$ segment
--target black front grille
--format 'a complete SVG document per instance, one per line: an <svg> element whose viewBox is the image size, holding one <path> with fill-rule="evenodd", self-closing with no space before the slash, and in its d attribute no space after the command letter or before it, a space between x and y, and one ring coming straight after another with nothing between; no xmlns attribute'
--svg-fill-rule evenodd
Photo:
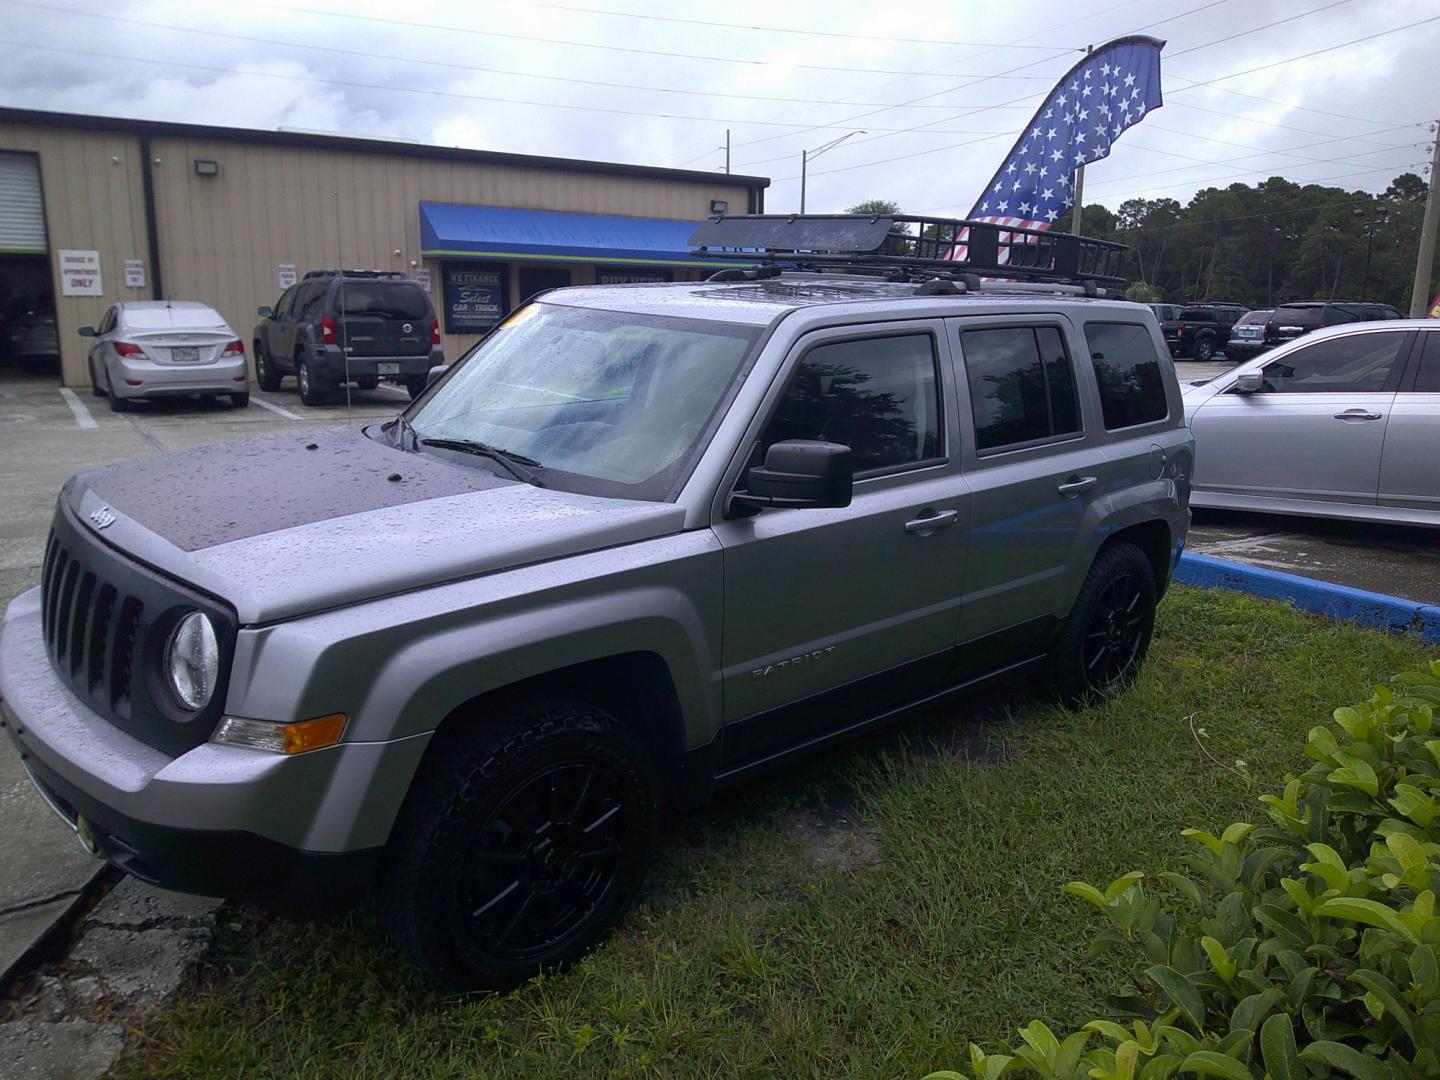
<svg viewBox="0 0 1440 1080"><path fill-rule="evenodd" d="M42 627L53 668L74 693L111 722L158 749L177 755L207 740L222 709L236 628L234 614L220 602L187 588L115 552L76 521L62 497L47 544L42 571ZM181 617L193 610L203 610L214 622L221 647L221 676L211 703L197 714L184 709L165 688L160 667L167 638Z"/></svg>

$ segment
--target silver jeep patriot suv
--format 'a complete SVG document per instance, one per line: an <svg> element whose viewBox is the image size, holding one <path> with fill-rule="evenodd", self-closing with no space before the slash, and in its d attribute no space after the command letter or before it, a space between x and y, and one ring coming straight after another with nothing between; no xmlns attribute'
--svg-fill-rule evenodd
<svg viewBox="0 0 1440 1080"><path fill-rule="evenodd" d="M780 265L723 270L707 282L558 289L519 310L388 425L271 436L80 473L60 492L39 585L10 604L0 631L2 721L36 787L92 850L136 877L168 887L310 913L340 908L374 892L386 932L433 979L451 988L500 988L575 959L618 919L638 889L661 808L699 803L716 789L1001 675L1046 673L1068 703L1117 691L1135 675L1186 532L1193 450L1169 353L1150 309L1115 299L1062 265L1098 242L1040 234L983 282L965 269L997 239L971 225L971 261L891 255L890 218L856 255L814 255L826 235L781 245ZM736 218L712 224L753 253L755 230L809 219Z"/></svg>

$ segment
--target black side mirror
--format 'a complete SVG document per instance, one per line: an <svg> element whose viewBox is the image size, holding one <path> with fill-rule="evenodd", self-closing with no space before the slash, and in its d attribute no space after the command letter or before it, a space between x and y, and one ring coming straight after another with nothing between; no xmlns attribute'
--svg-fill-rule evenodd
<svg viewBox="0 0 1440 1080"><path fill-rule="evenodd" d="M852 452L848 446L828 442L808 440L786 440L772 445L766 454L764 464L750 468L744 480L745 489L732 494L731 502L750 507L805 508L840 508L850 505L853 488Z"/></svg>
<svg viewBox="0 0 1440 1080"><path fill-rule="evenodd" d="M85 337L96 337L96 331L93 326L84 326L79 328L78 335Z"/></svg>
<svg viewBox="0 0 1440 1080"><path fill-rule="evenodd" d="M264 318L268 318L272 316L272 308L268 306L262 306L257 309L257 316Z"/></svg>
<svg viewBox="0 0 1440 1080"><path fill-rule="evenodd" d="M448 365L441 364L430 367L427 374L426 386L427 388L443 376L448 369Z"/></svg>

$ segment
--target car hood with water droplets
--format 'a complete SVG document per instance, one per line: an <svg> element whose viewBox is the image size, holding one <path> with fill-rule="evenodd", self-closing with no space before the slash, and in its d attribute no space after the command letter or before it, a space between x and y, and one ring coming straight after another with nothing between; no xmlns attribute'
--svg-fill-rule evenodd
<svg viewBox="0 0 1440 1080"><path fill-rule="evenodd" d="M232 603L243 624L270 622L445 582L666 535L681 530L685 513L677 505L597 497L541 488L495 476L485 468L447 462L428 454L405 453L351 429L340 428L212 445L78 474L63 492L77 519L120 552Z"/></svg>

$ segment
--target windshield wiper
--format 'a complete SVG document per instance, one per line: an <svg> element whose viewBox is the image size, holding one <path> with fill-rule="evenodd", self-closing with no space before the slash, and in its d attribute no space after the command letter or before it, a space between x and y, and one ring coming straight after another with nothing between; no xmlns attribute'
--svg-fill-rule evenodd
<svg viewBox="0 0 1440 1080"><path fill-rule="evenodd" d="M439 438L420 438L418 444L485 457L498 463L518 480L539 487L545 487L532 470L544 468L538 460L475 440Z"/></svg>

